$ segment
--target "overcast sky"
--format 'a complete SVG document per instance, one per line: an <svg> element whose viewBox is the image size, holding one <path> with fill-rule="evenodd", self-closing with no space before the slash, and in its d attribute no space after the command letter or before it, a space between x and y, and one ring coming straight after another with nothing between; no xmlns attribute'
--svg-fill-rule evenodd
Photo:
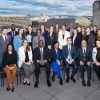
<svg viewBox="0 0 100 100"><path fill-rule="evenodd" d="M92 5L95 0L0 0L0 14L22 14L29 15L27 14L36 15L40 15L43 9L43 11L44 11L46 15L68 15L83 16L85 15L90 16L92 15Z"/></svg>

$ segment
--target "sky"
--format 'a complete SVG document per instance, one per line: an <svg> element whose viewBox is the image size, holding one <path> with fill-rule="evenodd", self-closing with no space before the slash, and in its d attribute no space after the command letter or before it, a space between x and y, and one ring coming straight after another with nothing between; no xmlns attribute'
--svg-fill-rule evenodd
<svg viewBox="0 0 100 100"><path fill-rule="evenodd" d="M92 16L92 5L95 0L0 0L0 14L16 14L29 15L27 14L36 15L40 15L43 10L45 13L45 15L70 15L74 16L72 15L77 16Z"/></svg>

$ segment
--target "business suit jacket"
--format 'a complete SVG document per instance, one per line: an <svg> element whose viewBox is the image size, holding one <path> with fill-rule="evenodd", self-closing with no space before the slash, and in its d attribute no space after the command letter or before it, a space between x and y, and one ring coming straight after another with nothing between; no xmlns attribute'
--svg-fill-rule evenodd
<svg viewBox="0 0 100 100"><path fill-rule="evenodd" d="M87 43L89 48L92 50L93 48L93 44L94 46L95 41L94 37L92 33L91 32L88 39L88 43Z"/></svg>
<svg viewBox="0 0 100 100"><path fill-rule="evenodd" d="M53 39L51 39L50 34L49 32L47 39L47 48L49 45L53 46L54 41L57 41L57 34L56 36L55 34Z"/></svg>
<svg viewBox="0 0 100 100"><path fill-rule="evenodd" d="M76 48L76 51L80 46L81 48L81 40L82 40L80 35L77 35L75 39L73 44ZM72 39L73 41L73 36Z"/></svg>
<svg viewBox="0 0 100 100"><path fill-rule="evenodd" d="M25 54L23 46L19 48L18 51L18 58L19 56L18 67L20 67L20 69L23 62L24 60L25 62ZM32 51L30 46L30 51L28 51L28 54L30 62L34 62L32 60Z"/></svg>
<svg viewBox="0 0 100 100"><path fill-rule="evenodd" d="M54 48L53 47L50 51L50 63L51 63L55 61L56 63L56 52ZM60 55L59 58L60 62L62 59L62 50L60 49L58 49L59 55Z"/></svg>
<svg viewBox="0 0 100 100"><path fill-rule="evenodd" d="M67 30L64 37L64 38L63 40L62 31L60 31L59 34L58 40L59 44L59 48L62 49L62 44L64 46L68 43L66 41L69 36L70 38L70 34Z"/></svg>
<svg viewBox="0 0 100 100"><path fill-rule="evenodd" d="M86 47L86 61L88 61L92 62L92 52L90 48L88 47ZM81 46L77 51L77 57L80 63L81 60L82 62L83 60L83 50Z"/></svg>
<svg viewBox="0 0 100 100"><path fill-rule="evenodd" d="M33 38L32 45L33 50L38 47L38 41L39 43L38 38L38 36L36 36ZM40 41L41 39L44 43L44 48L45 46L45 40L43 36L40 36Z"/></svg>
<svg viewBox="0 0 100 100"><path fill-rule="evenodd" d="M2 61L1 49L0 52L0 66Z"/></svg>
<svg viewBox="0 0 100 100"><path fill-rule="evenodd" d="M1 54L3 54L6 50L7 45L10 43L11 43L11 36L7 35L7 42L6 44L2 35L0 37L0 44Z"/></svg>
<svg viewBox="0 0 100 100"><path fill-rule="evenodd" d="M13 43L13 39L14 39L12 36L12 31L11 31L6 34L11 36L11 43ZM19 32L15 31L15 36L19 34L17 33Z"/></svg>
<svg viewBox="0 0 100 100"><path fill-rule="evenodd" d="M34 54L33 59L34 57L34 63L35 63L39 60L41 60L40 48L38 47L34 49ZM49 61L49 50L45 47L43 47L43 59L47 61L48 63Z"/></svg>
<svg viewBox="0 0 100 100"><path fill-rule="evenodd" d="M65 61L68 57L68 45L65 45L63 48L63 55ZM75 46L71 45L71 56L74 61L76 58L76 50Z"/></svg>
<svg viewBox="0 0 100 100"><path fill-rule="evenodd" d="M92 55L93 63L97 62L96 56L97 54L97 47L94 47L92 53Z"/></svg>

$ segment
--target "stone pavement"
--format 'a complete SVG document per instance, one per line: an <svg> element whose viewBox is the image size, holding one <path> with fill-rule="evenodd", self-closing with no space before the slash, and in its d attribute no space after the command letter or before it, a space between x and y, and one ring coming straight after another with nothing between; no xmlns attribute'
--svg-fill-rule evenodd
<svg viewBox="0 0 100 100"><path fill-rule="evenodd" d="M52 82L52 86L51 87L47 87L45 75L44 71L42 71L40 75L39 88L35 89L34 87L34 83L32 81L32 77L33 77L32 75L30 79L31 81L31 86L29 86L25 85L25 86L22 84L17 85L15 80L14 86L15 88L15 92L8 91L8 92L6 91L7 83L5 78L5 87L0 87L0 100L100 100L100 82L98 81L96 75L95 78L95 82L91 82L92 86L90 87L84 87L81 85L81 81L80 79L75 83L74 83L70 80L69 84L68 82L67 84L64 80L63 83L64 83L63 86L59 85L59 81L57 77L55 82Z"/></svg>

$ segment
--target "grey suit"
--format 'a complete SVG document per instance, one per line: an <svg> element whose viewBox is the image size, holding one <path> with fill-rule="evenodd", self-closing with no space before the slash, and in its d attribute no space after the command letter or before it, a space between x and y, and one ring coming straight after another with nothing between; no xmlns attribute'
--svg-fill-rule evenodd
<svg viewBox="0 0 100 100"><path fill-rule="evenodd" d="M0 37L0 48L2 56L3 54L6 50L7 45L10 43L11 43L11 36L7 35L7 43L5 43L2 35Z"/></svg>
<svg viewBox="0 0 100 100"><path fill-rule="evenodd" d="M36 36L33 38L32 45L33 50L38 47L38 36ZM44 47L45 45L45 40L43 36L40 36L40 41L41 39L44 43Z"/></svg>

